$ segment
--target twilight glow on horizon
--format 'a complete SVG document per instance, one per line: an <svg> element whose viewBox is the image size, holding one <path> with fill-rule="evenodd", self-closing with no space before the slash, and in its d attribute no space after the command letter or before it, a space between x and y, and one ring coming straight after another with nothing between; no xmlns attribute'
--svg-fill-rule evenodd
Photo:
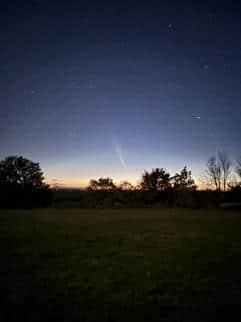
<svg viewBox="0 0 241 322"><path fill-rule="evenodd" d="M241 21L240 17L241 5L210 1L203 2L167 1L38 1L34 0L16 3L11 1L2 5L0 16L2 46L0 56L1 61L0 78L1 85L0 106L0 159L10 155L22 155L40 163L47 182L51 183L56 180L63 185L78 187L87 185L90 179L109 176L117 182L127 180L136 184L144 171L156 167L163 167L173 174L180 170L186 165L192 172L194 179L198 183L207 159L222 148L234 160L241 155L240 139L241 135Z"/></svg>

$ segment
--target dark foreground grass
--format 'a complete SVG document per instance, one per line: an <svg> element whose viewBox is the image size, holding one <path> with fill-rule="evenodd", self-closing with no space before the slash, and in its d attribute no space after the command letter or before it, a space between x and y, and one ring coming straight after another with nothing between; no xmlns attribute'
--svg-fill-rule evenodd
<svg viewBox="0 0 241 322"><path fill-rule="evenodd" d="M144 209L126 210L63 210L0 211L0 247L1 255L0 270L1 300L0 321L8 321L146 321L241 321L241 212L207 211Z"/></svg>

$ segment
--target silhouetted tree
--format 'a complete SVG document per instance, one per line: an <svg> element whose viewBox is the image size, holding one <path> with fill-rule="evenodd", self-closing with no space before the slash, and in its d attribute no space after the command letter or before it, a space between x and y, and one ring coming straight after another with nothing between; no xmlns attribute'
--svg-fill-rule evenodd
<svg viewBox="0 0 241 322"><path fill-rule="evenodd" d="M240 179L241 179L241 156L240 158L237 162L236 172Z"/></svg>
<svg viewBox="0 0 241 322"><path fill-rule="evenodd" d="M227 184L230 177L231 171L231 162L225 152L221 151L218 155L220 168L221 170L221 174L222 180L223 190L226 191Z"/></svg>
<svg viewBox="0 0 241 322"><path fill-rule="evenodd" d="M217 191L222 191L220 190L226 191L228 185L228 181L230 177L231 173L231 163L228 157L225 152L219 152L217 157L213 156L208 160L206 169L205 170L204 174L207 182L209 182L213 185L214 185Z"/></svg>
<svg viewBox="0 0 241 322"><path fill-rule="evenodd" d="M142 180L140 184L140 188L144 190L153 191L159 191L168 189L170 186L170 174L166 172L163 168L154 168L149 174L149 172L145 170L143 175L142 176Z"/></svg>
<svg viewBox="0 0 241 322"><path fill-rule="evenodd" d="M116 190L117 187L116 186L113 182L113 179L112 179L108 177L106 178L100 178L97 180L93 180L95 179L90 180L90 183L88 189L89 191L102 190Z"/></svg>
<svg viewBox="0 0 241 322"><path fill-rule="evenodd" d="M10 185L20 185L25 188L26 186L35 188L40 187L45 187L43 172L41 170L39 164L31 161L21 156L11 156L4 158L6 159L0 162L0 183Z"/></svg>
<svg viewBox="0 0 241 322"><path fill-rule="evenodd" d="M9 207L20 208L25 207L44 206L49 206L52 202L52 193L48 185L44 183L44 178L43 173L38 163L33 162L21 156L9 156L0 162L0 207Z"/></svg>
<svg viewBox="0 0 241 322"><path fill-rule="evenodd" d="M172 179L173 179L173 186L175 190L192 190L196 189L196 186L194 181L192 178L191 171L188 171L186 166L179 172L181 173L176 173Z"/></svg>
<svg viewBox="0 0 241 322"><path fill-rule="evenodd" d="M130 191L135 189L135 188L131 183L127 181L123 181L123 183L122 181L118 187L120 190Z"/></svg>
<svg viewBox="0 0 241 322"><path fill-rule="evenodd" d="M221 169L220 165L215 156L211 156L207 162L207 166L204 172L204 176L207 183L210 183L215 186L216 190L219 191L221 190Z"/></svg>

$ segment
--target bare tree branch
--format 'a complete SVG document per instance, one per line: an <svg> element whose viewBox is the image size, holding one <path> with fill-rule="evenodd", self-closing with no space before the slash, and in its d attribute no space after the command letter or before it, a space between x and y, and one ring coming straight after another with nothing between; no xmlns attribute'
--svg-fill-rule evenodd
<svg viewBox="0 0 241 322"><path fill-rule="evenodd" d="M207 165L207 166L204 172L207 179L210 182L214 185L217 191L220 191L221 189L221 171L219 163L217 161L215 156L213 156L208 160Z"/></svg>
<svg viewBox="0 0 241 322"><path fill-rule="evenodd" d="M221 170L222 180L223 190L226 191L227 183L230 177L231 171L231 162L225 152L221 151L220 151L218 155L219 159L219 165Z"/></svg>

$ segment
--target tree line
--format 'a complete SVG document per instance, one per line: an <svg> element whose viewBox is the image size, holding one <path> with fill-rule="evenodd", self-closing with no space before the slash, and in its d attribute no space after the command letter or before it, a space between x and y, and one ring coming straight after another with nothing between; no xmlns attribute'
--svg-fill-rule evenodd
<svg viewBox="0 0 241 322"><path fill-rule="evenodd" d="M187 170L186 165L180 172L172 176L163 168L154 168L149 173L146 169L142 176L140 184L136 186L133 185L127 181L125 181L118 185L114 183L113 179L108 177L104 178L94 179L90 180L90 183L88 187L88 191L105 190L111 191L118 190L132 190L155 191L163 191L168 190L172 188L176 190L195 190L196 186L194 180L192 177L191 171Z"/></svg>
<svg viewBox="0 0 241 322"><path fill-rule="evenodd" d="M115 184L113 179L108 177L96 179L91 179L88 187L82 197L91 200L90 205L95 204L98 198L97 204L102 204L104 197L112 205L124 198L126 204L130 204L130 198L136 206L148 203L160 203L170 205L179 203L185 199L199 198L201 194L197 192L197 186L194 181L191 171L186 166L172 176L165 168L154 168L150 171L144 170L139 184L135 186L127 181L125 181L120 184ZM21 156L9 156L0 162L0 207L14 207L12 208L48 206L54 201L53 190L44 180L44 176L39 164ZM226 153L220 152L215 156L210 157L203 172L203 179L207 188L211 187L219 194L227 192L236 192L240 201L241 189L241 158L236 163L232 163ZM109 192L116 193L111 198ZM205 194L209 197L218 195L210 194ZM84 199L82 204L86 204ZM122 190L123 194L118 193Z"/></svg>
<svg viewBox="0 0 241 322"><path fill-rule="evenodd" d="M185 166L181 171L173 176L163 168L154 168L149 172L145 170L142 175L140 184L135 186L127 181L125 181L118 185L114 183L113 179L108 177L90 180L88 188L89 191L100 190L131 190L158 191L162 191L170 189L192 191L198 188L194 181L191 171ZM202 181L206 188L207 189L213 189L220 192L235 189L241 187L241 158L233 164L228 156L225 152L221 151L216 154L218 155L211 156L208 160L202 175Z"/></svg>

